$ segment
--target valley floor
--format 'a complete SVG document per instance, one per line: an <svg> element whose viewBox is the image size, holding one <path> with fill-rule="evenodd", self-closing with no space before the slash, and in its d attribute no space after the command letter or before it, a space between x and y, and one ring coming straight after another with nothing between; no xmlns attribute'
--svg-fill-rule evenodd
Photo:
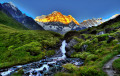
<svg viewBox="0 0 120 76"><path fill-rule="evenodd" d="M29 30L25 28L20 24L9 17L2 13L2 15L0 14L0 60L0 69L10 67L16 65L24 64L40 60L51 56L55 54L55 50L60 48L59 47L61 46L61 42L62 40L66 40L67 41L66 50L66 56L70 58L78 58L84 60L84 64L82 66L78 67L76 65L68 63L66 65L62 65L62 66L64 69L64 71L56 73L55 76L106 76L108 75L104 72L103 71L102 67L113 58L115 56L119 54L120 54L120 16L115 19L111 20L100 25L96 27L92 27L84 30L78 31L71 31L67 32L64 36L58 33L50 31L30 30ZM113 62L113 66L116 69L120 69L119 62L120 60L115 60L114 62L112 61L111 63L111 60L109 65L109 62L108 65L112 66L112 64L110 64ZM19 74L23 73L23 70L20 70L16 75L19 73Z"/></svg>

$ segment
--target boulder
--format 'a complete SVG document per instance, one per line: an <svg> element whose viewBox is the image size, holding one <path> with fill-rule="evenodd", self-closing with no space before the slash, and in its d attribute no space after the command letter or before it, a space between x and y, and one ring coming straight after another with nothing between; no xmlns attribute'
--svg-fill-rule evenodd
<svg viewBox="0 0 120 76"><path fill-rule="evenodd" d="M75 45L79 42L78 41L74 39L72 39L72 41L71 39L69 43L67 43L66 48L67 50L65 51L70 51L73 47Z"/></svg>
<svg viewBox="0 0 120 76"><path fill-rule="evenodd" d="M106 33L103 31L98 32L96 35L101 35Z"/></svg>
<svg viewBox="0 0 120 76"><path fill-rule="evenodd" d="M96 34L97 32L97 30L93 30L92 32L91 30L91 34Z"/></svg>
<svg viewBox="0 0 120 76"><path fill-rule="evenodd" d="M66 53L67 58L68 57L72 56L70 55L72 54L76 51L73 49L69 51Z"/></svg>
<svg viewBox="0 0 120 76"><path fill-rule="evenodd" d="M73 39L71 40L70 41L66 46L66 56L68 57L72 56L70 55L72 54L76 51L73 49L73 46L77 44L79 42L74 39Z"/></svg>
<svg viewBox="0 0 120 76"><path fill-rule="evenodd" d="M84 45L81 47L81 51L85 51L87 49L88 45Z"/></svg>
<svg viewBox="0 0 120 76"><path fill-rule="evenodd" d="M105 31L105 33L109 33L115 29L111 28L106 28Z"/></svg>

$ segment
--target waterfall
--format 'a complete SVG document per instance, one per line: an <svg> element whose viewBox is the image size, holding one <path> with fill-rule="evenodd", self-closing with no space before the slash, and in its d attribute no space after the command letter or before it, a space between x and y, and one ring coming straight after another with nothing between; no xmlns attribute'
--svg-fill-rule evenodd
<svg viewBox="0 0 120 76"><path fill-rule="evenodd" d="M65 39L62 43L62 47L61 45L60 49L62 53L62 59L65 59L66 57L65 53L66 53L65 47L67 44Z"/></svg>

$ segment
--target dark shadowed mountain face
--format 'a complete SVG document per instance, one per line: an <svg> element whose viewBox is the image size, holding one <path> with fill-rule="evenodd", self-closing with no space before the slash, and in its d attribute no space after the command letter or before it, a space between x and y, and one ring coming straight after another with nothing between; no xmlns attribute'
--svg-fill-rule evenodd
<svg viewBox="0 0 120 76"><path fill-rule="evenodd" d="M43 28L30 17L29 17L24 14L16 7L10 3L2 3L4 4L0 4L0 9L4 11L7 15L10 15L19 22L23 24L25 24L23 25L29 29L34 30L45 30Z"/></svg>

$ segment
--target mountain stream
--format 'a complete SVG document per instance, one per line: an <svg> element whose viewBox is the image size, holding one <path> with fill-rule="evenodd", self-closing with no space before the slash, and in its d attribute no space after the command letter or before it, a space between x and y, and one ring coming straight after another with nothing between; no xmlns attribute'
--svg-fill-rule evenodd
<svg viewBox="0 0 120 76"><path fill-rule="evenodd" d="M83 63L83 61L79 58L67 58L65 54L66 52L65 48L67 44L65 40L62 42L61 48L60 46L60 49L61 55L59 55L60 53L57 53L59 54L55 56L59 56L61 57L56 57L54 56L50 58L43 59L39 61L30 63L29 64L14 66L10 68L4 69L0 69L0 76L10 76L14 73L16 72L21 68L23 69L24 75L22 76L53 76L55 73L60 72L61 72L65 69L61 66L66 64L69 63L73 64L77 66L81 66Z"/></svg>

